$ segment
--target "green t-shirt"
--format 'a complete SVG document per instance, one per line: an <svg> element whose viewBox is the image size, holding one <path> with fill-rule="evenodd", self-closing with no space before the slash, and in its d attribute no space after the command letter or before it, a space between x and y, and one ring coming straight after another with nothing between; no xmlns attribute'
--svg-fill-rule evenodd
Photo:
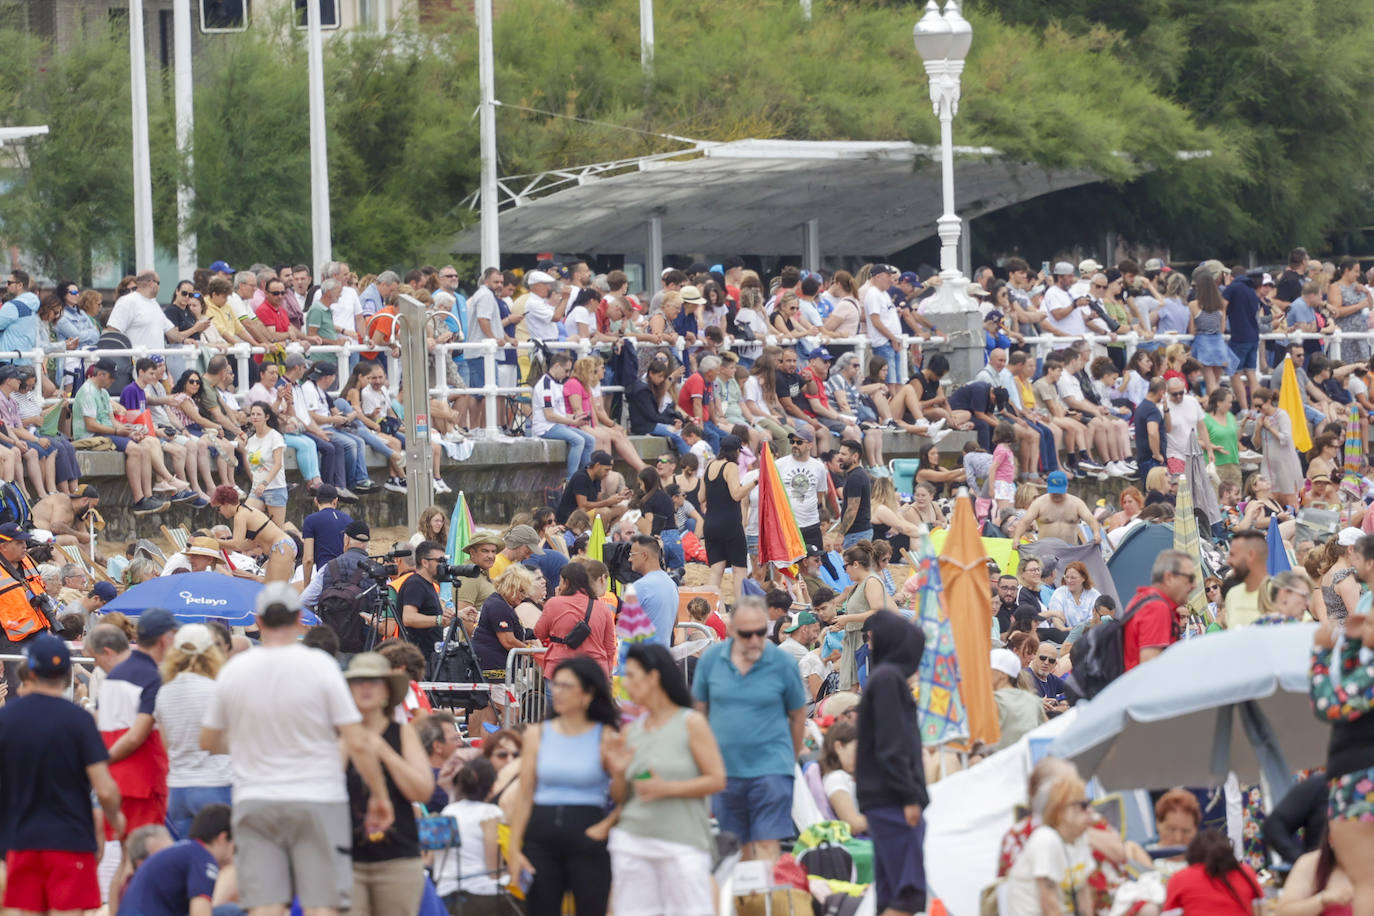
<svg viewBox="0 0 1374 916"><path fill-rule="evenodd" d="M87 432L86 419L91 418L101 424L113 427L111 400L107 391L101 388L92 381L87 381L78 390L74 398L72 414L72 434L74 439L85 438L93 434Z"/></svg>
<svg viewBox="0 0 1374 916"><path fill-rule="evenodd" d="M211 416L211 412L221 407L219 395L214 385L202 375L202 383L197 407L206 421L213 423L218 422Z"/></svg>
<svg viewBox="0 0 1374 916"><path fill-rule="evenodd" d="M337 339L338 335L331 309L317 301L310 306L305 322L307 331L317 330L320 337L327 340Z"/></svg>
<svg viewBox="0 0 1374 916"><path fill-rule="evenodd" d="M1239 450L1237 425L1234 417L1228 414L1225 424L1219 422L1210 414L1206 414L1204 418L1205 426L1212 443L1216 448L1216 465L1239 464L1238 450Z"/></svg>

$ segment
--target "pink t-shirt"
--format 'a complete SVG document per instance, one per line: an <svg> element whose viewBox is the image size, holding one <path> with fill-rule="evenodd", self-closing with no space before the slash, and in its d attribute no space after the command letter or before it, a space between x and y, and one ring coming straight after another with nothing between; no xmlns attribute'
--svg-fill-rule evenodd
<svg viewBox="0 0 1374 916"><path fill-rule="evenodd" d="M992 480L1002 482L1015 483L1015 460L1011 450L1006 443L1000 443L994 448L993 453L991 476Z"/></svg>
<svg viewBox="0 0 1374 916"><path fill-rule="evenodd" d="M573 376L569 376L563 383L563 393L565 400L565 411L568 416L579 417L591 417L591 397L585 386ZM580 396L581 408L578 412L574 413L571 398L574 395Z"/></svg>

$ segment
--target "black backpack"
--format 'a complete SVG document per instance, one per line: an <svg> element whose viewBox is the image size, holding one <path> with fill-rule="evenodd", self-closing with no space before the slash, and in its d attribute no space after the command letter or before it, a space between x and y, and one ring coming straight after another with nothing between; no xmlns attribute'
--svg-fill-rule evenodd
<svg viewBox="0 0 1374 916"><path fill-rule="evenodd" d="M1072 670L1066 682L1072 702L1095 697L1112 682L1124 673L1124 635L1126 625L1142 605L1152 600L1162 600L1155 594L1137 594L1120 618L1107 618L1097 625L1085 630L1071 651Z"/></svg>
<svg viewBox="0 0 1374 916"><path fill-rule="evenodd" d="M856 869L852 855L845 847L827 842L822 843L806 850L796 857L797 861L803 868L808 876L815 876L823 879L850 882L855 881Z"/></svg>
<svg viewBox="0 0 1374 916"><path fill-rule="evenodd" d="M338 636L341 653L350 654L366 651L368 628L359 614L364 610L366 593L371 589L371 583L366 581L366 572L361 564L356 565L352 574L346 578L340 574L340 558L334 558L320 574L327 576L329 583L321 592L316 604L315 612L320 621L331 628Z"/></svg>
<svg viewBox="0 0 1374 916"><path fill-rule="evenodd" d="M459 618L455 617L448 627L443 638L437 645L426 669L429 682L465 684L481 684L485 682L480 664ZM450 689L431 688L431 698L436 704L451 708L465 707L470 710L486 708L489 704L489 694L484 690Z"/></svg>

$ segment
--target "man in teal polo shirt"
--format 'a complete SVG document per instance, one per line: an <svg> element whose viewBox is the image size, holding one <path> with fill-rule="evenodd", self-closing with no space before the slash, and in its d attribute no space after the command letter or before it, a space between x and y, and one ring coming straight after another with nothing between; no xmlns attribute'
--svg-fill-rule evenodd
<svg viewBox="0 0 1374 916"><path fill-rule="evenodd" d="M776 860L780 853L780 840L794 835L791 811L795 762L802 746L807 695L795 660L767 639L768 616L761 598L745 597L738 603L730 621L730 638L705 650L694 674L693 690L699 712L707 715L724 757L727 774L726 789L714 798L715 812L722 832L735 833L742 845L744 859Z"/></svg>

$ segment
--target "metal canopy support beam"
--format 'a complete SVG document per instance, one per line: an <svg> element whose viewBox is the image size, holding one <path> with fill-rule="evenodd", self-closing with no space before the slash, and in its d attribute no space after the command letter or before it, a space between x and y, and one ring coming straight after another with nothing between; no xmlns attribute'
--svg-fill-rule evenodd
<svg viewBox="0 0 1374 916"><path fill-rule="evenodd" d="M500 267L499 205L497 175L497 150L495 129L493 13L491 0L475 0L474 6L477 22L480 102L479 111L480 186L480 267Z"/></svg>
<svg viewBox="0 0 1374 916"><path fill-rule="evenodd" d="M149 143L143 0L131 0L129 7L129 28L131 79L133 187L135 259L135 273L155 268L155 257Z"/></svg>
<svg viewBox="0 0 1374 916"><path fill-rule="evenodd" d="M308 88L310 124L309 137L309 155L311 170L312 255L315 274L323 280L325 266L332 258L332 231L331 226L322 43L321 0L307 0Z"/></svg>
<svg viewBox="0 0 1374 916"><path fill-rule="evenodd" d="M418 300L403 294L398 297L400 318L398 338L403 366L402 371L407 383L403 387L403 404L405 416L407 494L406 498L408 526L418 528L420 513L433 504L433 473L429 431L429 381L431 374L425 336L426 309Z"/></svg>
<svg viewBox="0 0 1374 916"><path fill-rule="evenodd" d="M819 220L815 218L810 218L802 225L803 243L803 269L810 270L819 270L820 262Z"/></svg>
<svg viewBox="0 0 1374 916"><path fill-rule="evenodd" d="M645 280L646 289L651 293L656 293L661 287L661 277L663 266L662 219L661 215L654 215L649 218L648 225L648 237L646 249Z"/></svg>
<svg viewBox="0 0 1374 916"><path fill-rule="evenodd" d="M959 269L965 277L971 278L972 274L971 257L971 218L962 221L959 254Z"/></svg>

